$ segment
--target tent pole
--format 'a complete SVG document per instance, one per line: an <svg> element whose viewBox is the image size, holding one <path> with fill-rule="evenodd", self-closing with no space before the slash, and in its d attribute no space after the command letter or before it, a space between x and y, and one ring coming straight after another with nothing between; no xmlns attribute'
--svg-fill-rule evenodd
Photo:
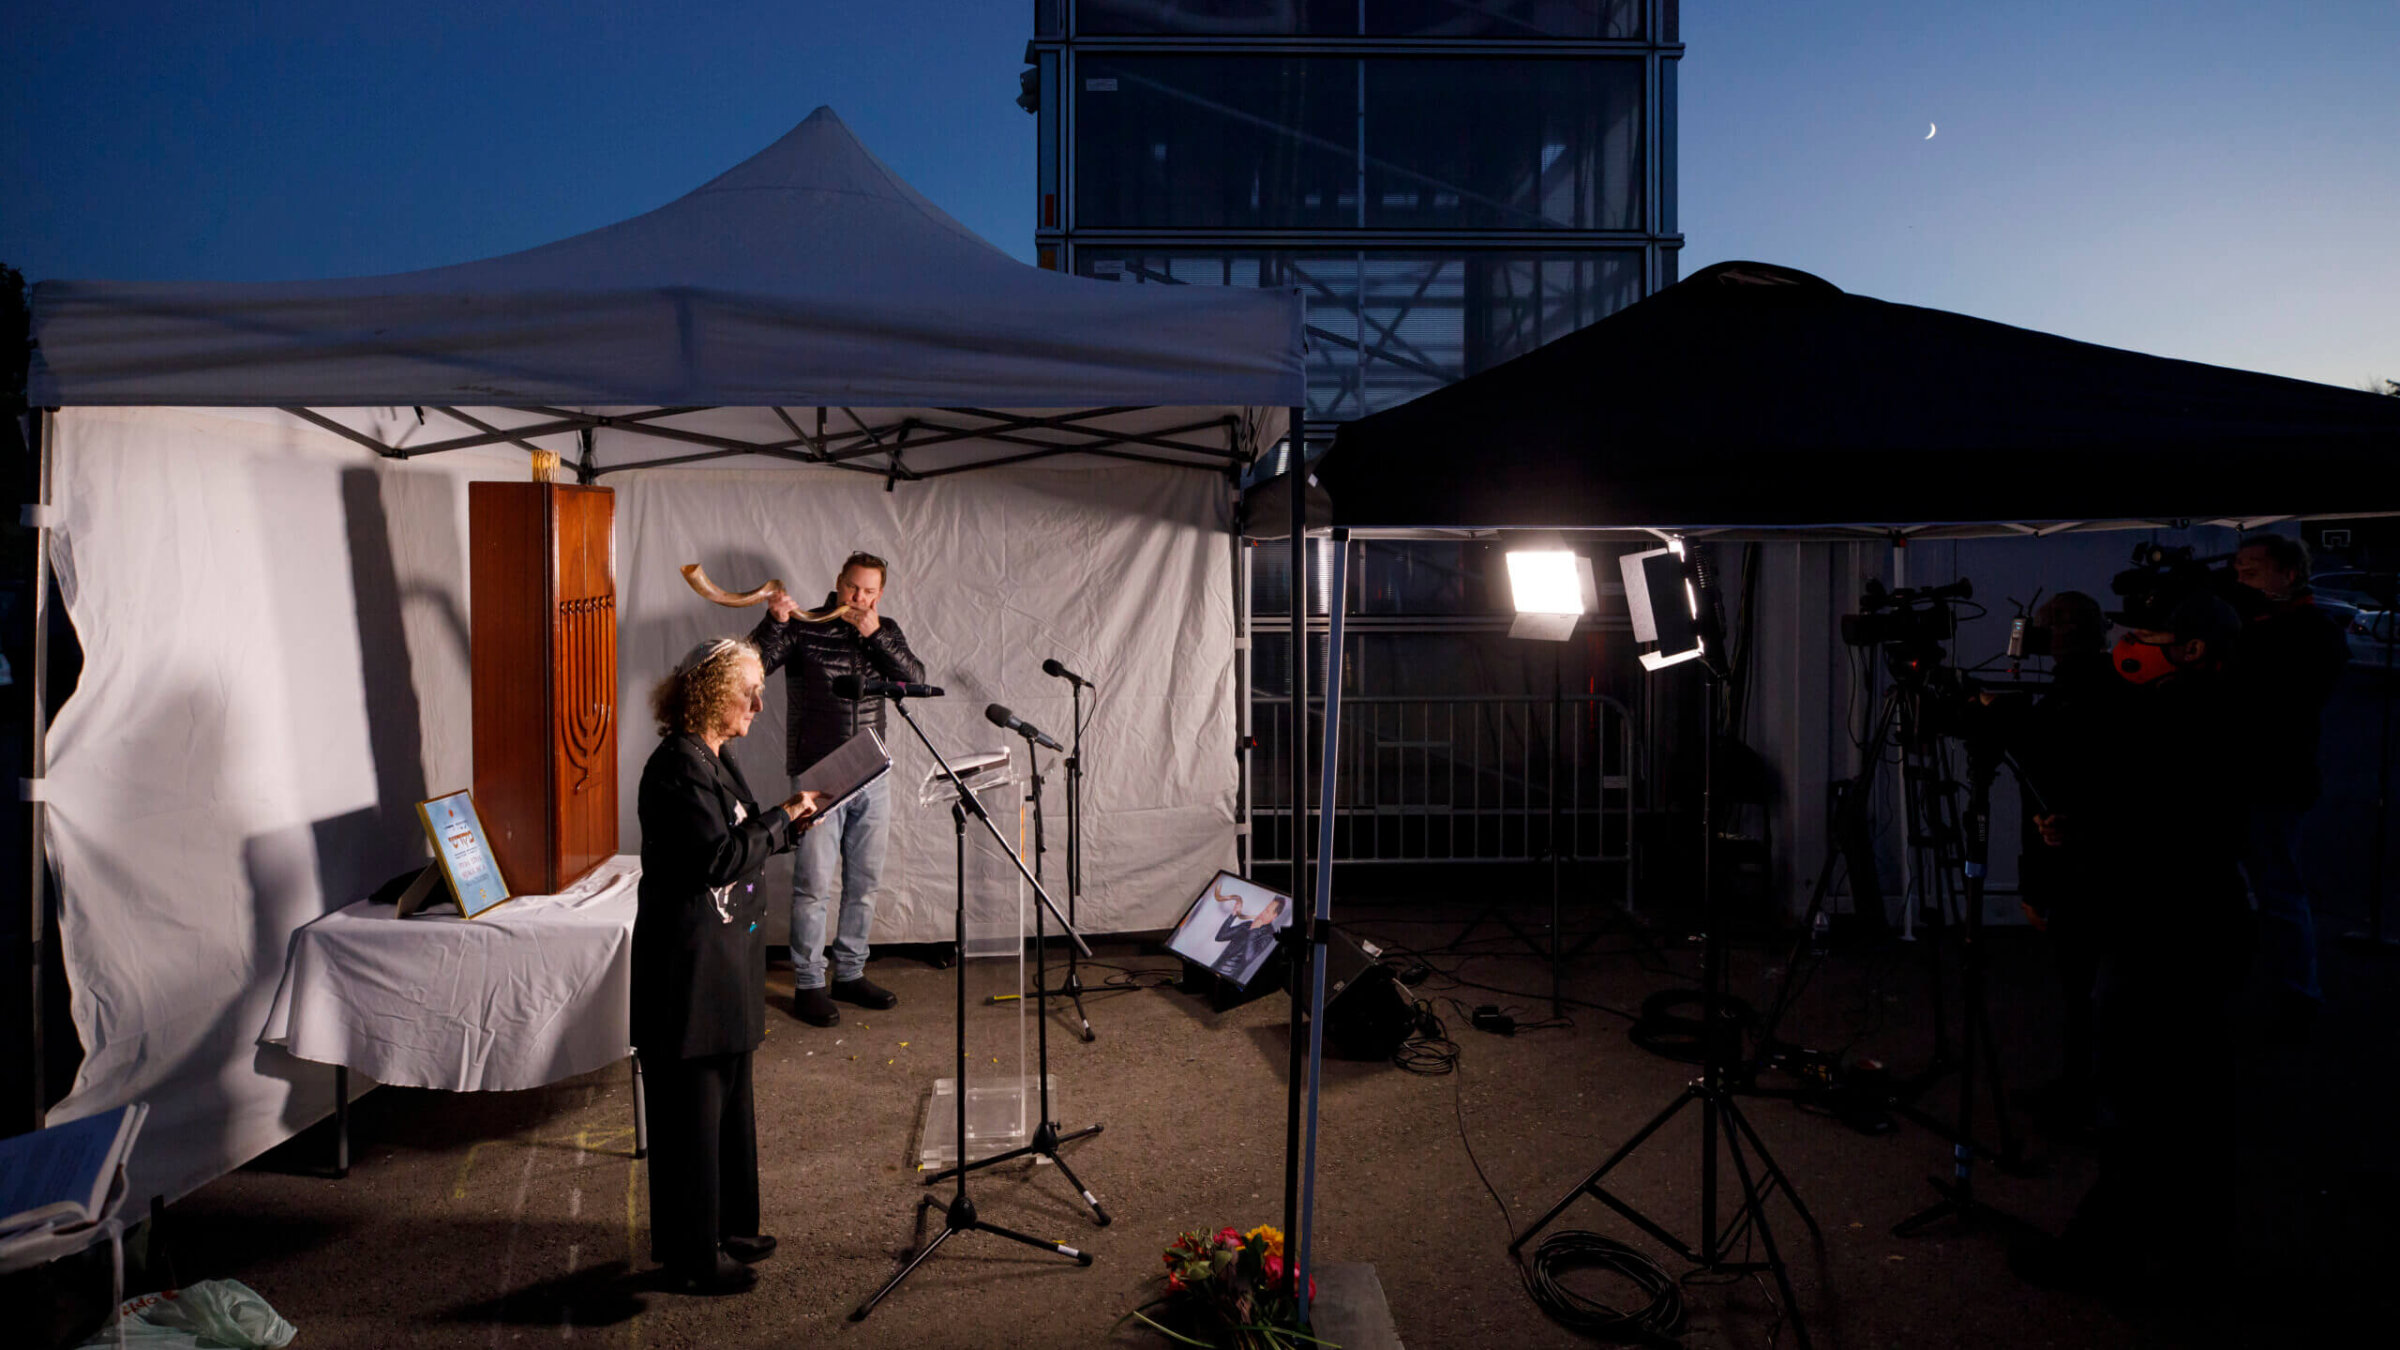
<svg viewBox="0 0 2400 1350"><path fill-rule="evenodd" d="M1290 498L1290 733L1287 743L1289 765L1291 893L1296 911L1312 913L1307 896L1307 773L1308 613L1305 496L1307 477L1304 406L1290 409L1287 438L1287 480ZM1287 1077L1287 1114L1283 1226L1287 1242L1294 1241L1300 1218L1301 1126L1307 1043L1306 1003L1310 951L1307 930L1314 925L1295 922L1285 930L1291 1007Z"/></svg>
<svg viewBox="0 0 2400 1350"><path fill-rule="evenodd" d="M1237 737L1235 752L1237 773L1236 821L1237 867L1244 876L1251 875L1256 857L1251 770L1255 734L1252 702L1255 686L1252 665L1254 620L1252 598L1252 548L1238 522L1232 533L1232 583L1235 589L1235 662Z"/></svg>
<svg viewBox="0 0 2400 1350"><path fill-rule="evenodd" d="M1900 941L1911 942L1916 940L1915 924L1916 904L1914 890L1917 880L1913 874L1910 835L1915 826L1910 813L1910 799L1904 752L1901 766L1895 773L1900 803L1900 816L1903 826L1898 860L1901 896ZM1896 530L1891 534L1890 563L1893 590L1903 589L1909 585L1907 574L1907 535Z"/></svg>
<svg viewBox="0 0 2400 1350"><path fill-rule="evenodd" d="M1335 527L1327 562L1329 589L1329 635L1323 740L1320 758L1319 819L1313 911L1308 926L1310 960L1308 1038L1308 1085L1305 1128L1305 1155L1301 1175L1302 1194L1296 1229L1287 1229L1287 1259L1291 1272L1298 1325L1309 1324L1308 1276L1313 1234L1313 1193L1318 1134L1322 1059L1322 1018L1326 994L1325 950L1329 937L1334 835L1338 798L1339 736L1349 530Z"/></svg>
<svg viewBox="0 0 2400 1350"><path fill-rule="evenodd" d="M51 535L48 513L53 497L55 409L39 409L32 421L35 463L31 613L32 626L27 774L23 795L27 798L29 875L26 896L26 995L29 999L26 1100L22 1118L32 1130L45 1127L48 1104L46 1048L48 895L46 845L47 804L42 791L47 772L49 591L52 583L49 550Z"/></svg>

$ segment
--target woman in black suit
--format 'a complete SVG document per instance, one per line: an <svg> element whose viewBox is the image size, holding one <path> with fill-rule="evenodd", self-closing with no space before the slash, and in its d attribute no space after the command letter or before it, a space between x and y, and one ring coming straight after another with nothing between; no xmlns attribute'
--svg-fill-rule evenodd
<svg viewBox="0 0 2400 1350"><path fill-rule="evenodd" d="M686 1293L732 1293L756 1284L750 1265L771 1253L776 1239L761 1234L751 1059L764 1034L763 866L770 856L790 847L816 810L816 793L800 793L763 812L725 745L747 732L762 703L764 675L754 646L723 637L696 647L652 693L653 710L663 739L645 766L638 793L642 870L632 948L632 1029L648 1092L652 1252Z"/></svg>

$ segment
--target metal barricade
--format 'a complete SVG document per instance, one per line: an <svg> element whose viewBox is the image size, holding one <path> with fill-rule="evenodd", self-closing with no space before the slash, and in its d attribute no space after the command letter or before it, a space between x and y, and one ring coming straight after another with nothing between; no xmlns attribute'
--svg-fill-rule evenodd
<svg viewBox="0 0 2400 1350"><path fill-rule="evenodd" d="M1337 863L1487 862L1516 863L1548 860L1554 798L1564 861L1631 863L1638 771L1631 719L1624 705L1606 696L1365 697L1344 695L1334 853ZM1259 864L1290 863L1288 758L1292 727L1289 696L1255 695L1252 702L1253 729L1259 743L1250 765L1252 857ZM1321 745L1323 700L1309 700L1308 745Z"/></svg>

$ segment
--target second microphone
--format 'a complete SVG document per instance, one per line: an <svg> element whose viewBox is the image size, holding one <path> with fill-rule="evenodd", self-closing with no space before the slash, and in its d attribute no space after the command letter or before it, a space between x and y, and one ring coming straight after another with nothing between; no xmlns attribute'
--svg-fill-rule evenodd
<svg viewBox="0 0 2400 1350"><path fill-rule="evenodd" d="M1027 737L1043 747L1062 752L1066 748L1058 741L1030 723L1017 716L1006 706L995 703L987 706L984 716L993 724L1007 730Z"/></svg>

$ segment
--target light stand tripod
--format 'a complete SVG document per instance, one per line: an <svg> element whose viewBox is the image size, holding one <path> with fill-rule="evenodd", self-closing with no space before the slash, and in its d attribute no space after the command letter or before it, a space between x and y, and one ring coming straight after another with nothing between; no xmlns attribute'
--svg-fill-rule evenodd
<svg viewBox="0 0 2400 1350"><path fill-rule="evenodd" d="M957 796L952 812L956 845L956 877L954 936L962 958L956 965L955 1012L956 1077L953 1084L957 1149L963 1161L967 1139L966 962L963 958L966 938L966 817L975 815L1033 889L1040 907L1056 910L1037 878L1027 870L971 789L932 744L906 706L906 697L895 690L889 701L932 756ZM944 1226L933 1238L907 1255L900 1269L849 1315L852 1322L863 1321L881 1301L958 1232L980 1231L1069 1257L1086 1267L1092 1264L1091 1253L981 1221L967 1191L966 1166L950 1169L956 1181L955 1195L948 1203L920 1195L916 1215L921 1224L926 1209L942 1210ZM1079 947L1084 942L1071 924L1059 916L1067 936Z"/></svg>
<svg viewBox="0 0 2400 1350"><path fill-rule="evenodd" d="M1039 1096L1039 1122L1028 1144L978 1160L966 1161L963 1128L960 1135L959 1164L928 1176L926 1185L937 1184L944 1179L1022 1157L1036 1155L1046 1157L1077 1190L1100 1227L1112 1221L1091 1191L1083 1185L1058 1151L1060 1144L1099 1134L1104 1126L1096 1123L1069 1134L1061 1134L1051 1112L1047 1050L1046 927L1041 907L1035 907L1035 995L1037 1002L1037 1077ZM1046 848L1041 799L1044 778L1039 770L1034 733L1023 731L1029 760L1034 766L1030 776L1029 799L1033 804L1035 875L1037 882Z"/></svg>
<svg viewBox="0 0 2400 1350"><path fill-rule="evenodd" d="M1448 945L1457 950L1488 921L1495 918L1535 956L1546 956L1549 967L1551 1016L1564 1016L1563 965L1568 959L1580 956L1605 936L1610 927L1621 927L1653 960L1661 957L1659 947L1624 906L1601 906L1598 912L1601 926L1581 936L1572 947L1562 946L1562 865L1568 849L1574 848L1573 827L1562 822L1559 771L1565 752L1562 735L1565 701L1563 695L1563 644L1575 632L1571 625L1563 633L1538 633L1537 637L1553 641L1553 686L1550 694L1547 779L1549 918L1547 943L1519 926L1506 908L1514 898L1504 889L1486 903Z"/></svg>
<svg viewBox="0 0 2400 1350"><path fill-rule="evenodd" d="M1960 965L1963 1045L1959 1061L1959 1107L1952 1138L1953 1172L1948 1183L1936 1177L1931 1183L1942 1199L1894 1225L1893 1236L1909 1237L1944 1219L1955 1218L1968 1225L1983 1221L2024 1236L2038 1232L2034 1227L1979 1200L1974 1193L1974 1164L1977 1154L1986 1151L1972 1139L1979 1062L1988 1075L1994 1103L2003 1101L1997 1047L1984 997L1987 960L1982 942L1984 889L1989 850L1991 789L2005 755L1987 737L1969 736L1967 743L1969 793L1964 822L1964 920L1961 926ZM2013 1157L2014 1147L2004 1109L1999 1116L2003 1161Z"/></svg>
<svg viewBox="0 0 2400 1350"><path fill-rule="evenodd" d="M1821 1229L1742 1112L1730 1073L1739 1032L1723 1012L1727 966L1712 874L1716 839L1713 806L1717 674L1702 663L1706 701L1701 811L1701 904L1703 919L1703 1073L1509 1245L1512 1256L1587 1192L1684 1259L1712 1273L1771 1272L1801 1350L1810 1344L1788 1274L1765 1213L1766 1201L1780 1189L1815 1240L1822 1242ZM1696 1103L1701 1107L1701 1199L1699 1240L1690 1244L1602 1186L1601 1181L1687 1106ZM1719 1141L1738 1178L1742 1199L1729 1222L1719 1225ZM1765 1260L1736 1259L1735 1246L1753 1229L1764 1249Z"/></svg>
<svg viewBox="0 0 2400 1350"><path fill-rule="evenodd" d="M1559 798L1557 772L1561 749L1561 717L1563 709L1561 659L1555 647L1553 653L1553 688L1550 700L1550 715L1547 794L1550 914L1546 944L1517 924L1506 908L1512 898L1504 889L1487 902L1450 943L1452 950L1461 947L1487 920L1495 918L1534 955L1546 955L1550 973L1550 1000L1552 1017L1563 1015L1561 970L1565 955L1561 947L1561 870Z"/></svg>

